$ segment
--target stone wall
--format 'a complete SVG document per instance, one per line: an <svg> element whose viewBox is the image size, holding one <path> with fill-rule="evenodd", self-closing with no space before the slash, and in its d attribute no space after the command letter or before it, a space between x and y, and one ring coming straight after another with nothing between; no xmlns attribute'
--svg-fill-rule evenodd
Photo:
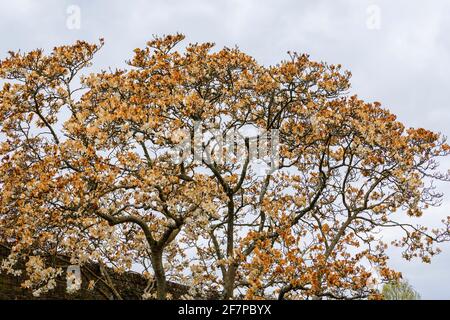
<svg viewBox="0 0 450 320"><path fill-rule="evenodd" d="M102 274L99 264L91 263L81 268L81 289L71 294L67 292L66 270L69 265L64 258L59 259L54 259L56 265L64 270L63 274L57 278L57 285L55 289L38 297L34 297L31 290L22 288L21 283L23 282L24 276L17 277L0 271L0 300L35 299L72 299L93 300L116 299L120 297L123 299L141 299L145 289L148 284L147 280L137 273L129 272L120 274L112 272L110 269L104 269ZM188 291L188 287L180 284L168 282L169 291L174 299L178 299ZM8 254L9 250L5 247L0 245L0 263ZM88 289L89 280L95 280L96 284L93 290ZM108 276L105 277L105 271Z"/></svg>

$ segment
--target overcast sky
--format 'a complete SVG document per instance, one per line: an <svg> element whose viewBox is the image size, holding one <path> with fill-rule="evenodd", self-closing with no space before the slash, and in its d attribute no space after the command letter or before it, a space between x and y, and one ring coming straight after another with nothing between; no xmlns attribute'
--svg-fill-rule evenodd
<svg viewBox="0 0 450 320"><path fill-rule="evenodd" d="M369 101L380 101L408 126L423 127L450 135L450 111L448 99L450 88L450 1L436 0L427 2L399 1L332 0L326 1L264 1L260 0L206 1L131 1L106 1L16 0L12 1L0 0L0 58L4 57L9 50L30 50L36 48L50 49L55 46L70 43L78 39L94 41L103 37L107 43L95 60L93 69L124 66L124 61L130 58L134 48L143 46L155 34L159 35L180 32L187 36L187 42L214 41L218 47L236 45L265 65L274 64L285 58L287 50L310 53L312 59L341 64L353 73L352 92ZM443 253L434 259L430 265L402 260L397 252L393 252L390 265L400 270L425 299L450 299L450 245L445 245ZM445 201L440 208L427 211L422 221L433 224L450 214L450 187L445 185L440 189L445 192ZM450 167L448 160L443 167Z"/></svg>

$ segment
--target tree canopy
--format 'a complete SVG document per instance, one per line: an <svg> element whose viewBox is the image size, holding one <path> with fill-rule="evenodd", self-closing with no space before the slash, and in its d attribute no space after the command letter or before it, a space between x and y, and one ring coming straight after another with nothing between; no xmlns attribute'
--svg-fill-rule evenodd
<svg viewBox="0 0 450 320"><path fill-rule="evenodd" d="M365 102L349 93L351 74L340 66L312 61L307 54L288 53L287 59L274 66L264 66L237 48L214 49L213 43L190 44L180 49L183 34L157 37L141 49L135 49L127 68L88 73L87 68L103 45L79 41L74 44L56 47L46 55L42 49L26 53L14 52L0 62L0 77L4 82L0 95L1 144L0 149L0 241L11 246L11 254L2 264L2 269L12 273L27 272L28 280L22 285L39 293L54 288L54 278L62 271L47 263L47 257L59 254L70 256L72 263L101 262L119 271L137 270L156 284L156 293L146 292L143 297L167 298L167 280L189 285L193 295L211 291L219 292L224 299L239 298L305 299L310 298L355 299L382 297L372 279L385 283L399 279L399 273L389 268L386 250L390 245L402 247L405 259L419 258L426 262L439 251L436 244L449 240L450 217L442 217L442 228L430 230L417 222L428 207L440 205L442 195L435 188L434 181L449 181L449 174L439 171L437 159L449 155L450 148L440 134L421 128L407 128L377 102ZM383 229L394 230L398 240L391 243L382 242ZM256 137L243 133L248 127L258 131ZM17 262L25 259L25 270L17 270ZM197 148L186 142L197 141Z"/></svg>

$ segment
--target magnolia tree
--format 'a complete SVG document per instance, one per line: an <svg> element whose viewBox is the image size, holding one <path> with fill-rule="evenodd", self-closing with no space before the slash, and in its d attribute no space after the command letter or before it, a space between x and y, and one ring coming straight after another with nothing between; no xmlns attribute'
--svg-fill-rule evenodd
<svg viewBox="0 0 450 320"><path fill-rule="evenodd" d="M439 205L442 195L435 191L433 181L449 181L449 175L437 171L437 158L448 155L450 148L440 135L424 129L407 128L377 102L368 103L348 94L350 73L337 66L311 61L307 55L289 53L288 59L270 67L263 66L237 48L214 50L212 43L190 44L180 50L174 49L185 36L177 34L153 39L142 49L136 49L127 69L88 74L85 70L103 43L91 44L79 41L73 45L56 47L47 56L42 50L12 53L0 63L0 75L4 83L0 94L1 156L0 171L0 241L11 248L9 257L2 262L2 269L15 274L26 273L24 285L38 294L52 289L61 270L48 264L48 257L63 255L79 266L93 260L117 271L136 270L155 284L156 291L144 293L144 297L168 298L168 280L185 284L191 289L187 298L215 292L225 299L247 298L307 299L311 298L356 299L381 297L374 279L380 284L395 281L401 275L387 266L387 245L400 246L406 259L418 257L426 262L439 251L435 244L449 240L450 219L445 217L441 228L430 230L416 222L426 208ZM395 230L396 241L384 244L381 237L384 229Z"/></svg>

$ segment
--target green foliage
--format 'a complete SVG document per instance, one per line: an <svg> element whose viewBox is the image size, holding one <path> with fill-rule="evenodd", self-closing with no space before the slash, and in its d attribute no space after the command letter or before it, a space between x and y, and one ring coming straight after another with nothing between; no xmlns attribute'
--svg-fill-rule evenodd
<svg viewBox="0 0 450 320"><path fill-rule="evenodd" d="M385 300L420 300L421 298L419 293L409 284L407 280L399 280L399 281L388 283L383 286L382 293Z"/></svg>

